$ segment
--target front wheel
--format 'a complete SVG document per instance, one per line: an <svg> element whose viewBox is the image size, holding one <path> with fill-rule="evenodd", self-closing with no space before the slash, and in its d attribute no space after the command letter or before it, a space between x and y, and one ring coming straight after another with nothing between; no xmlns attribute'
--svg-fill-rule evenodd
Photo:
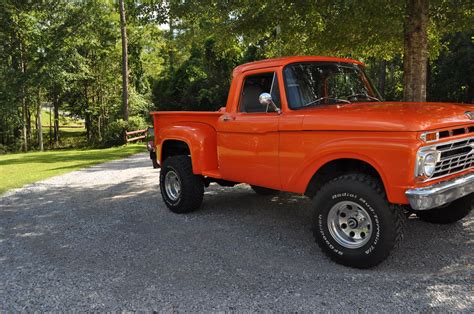
<svg viewBox="0 0 474 314"><path fill-rule="evenodd" d="M474 202L474 194L471 194L453 202L447 206L417 212L417 216L422 220L428 222L438 224L449 224L454 223L462 219L468 215L472 209Z"/></svg>
<svg viewBox="0 0 474 314"><path fill-rule="evenodd" d="M202 205L204 190L204 184L202 177L193 174L191 160L189 156L180 155L167 158L164 162L160 174L160 188L163 200L169 209L175 213L188 213L198 209Z"/></svg>
<svg viewBox="0 0 474 314"><path fill-rule="evenodd" d="M339 177L331 181L321 188L313 202L316 211L313 223L313 232L316 241L324 253L337 263L356 268L369 268L377 265L387 258L391 251L399 242L403 236L403 229L405 221L404 213L402 209L389 204L383 191L381 183L369 176L362 174L352 174Z"/></svg>

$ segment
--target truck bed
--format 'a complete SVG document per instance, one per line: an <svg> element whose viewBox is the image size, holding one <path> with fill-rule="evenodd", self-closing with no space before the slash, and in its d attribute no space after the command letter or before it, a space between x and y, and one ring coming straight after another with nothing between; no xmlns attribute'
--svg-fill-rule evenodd
<svg viewBox="0 0 474 314"><path fill-rule="evenodd" d="M153 117L155 132L155 137L159 137L159 129L164 128L170 125L178 125L181 123L203 123L209 125L215 129L216 129L217 119L224 113L219 111L212 112L196 111L155 111L150 113Z"/></svg>

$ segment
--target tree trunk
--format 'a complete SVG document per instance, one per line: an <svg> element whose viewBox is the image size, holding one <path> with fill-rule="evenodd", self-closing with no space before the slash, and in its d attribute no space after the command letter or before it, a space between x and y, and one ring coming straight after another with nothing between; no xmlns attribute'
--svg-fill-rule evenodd
<svg viewBox="0 0 474 314"><path fill-rule="evenodd" d="M27 101L26 109L27 107L26 114L26 120L27 124L26 125L27 130L28 144L29 142L31 146L32 140L31 123L31 114L30 107Z"/></svg>
<svg viewBox="0 0 474 314"><path fill-rule="evenodd" d="M390 71L389 76L390 84L394 85L395 69L395 65L393 60L390 64Z"/></svg>
<svg viewBox="0 0 474 314"><path fill-rule="evenodd" d="M88 86L87 82L85 82L84 91L86 109L85 110L85 119L86 137L88 142L90 142L91 138L90 122L89 105L89 101Z"/></svg>
<svg viewBox="0 0 474 314"><path fill-rule="evenodd" d="M126 24L124 4L124 0L119 0L120 20L121 31L122 47L122 100L123 112L124 120L128 121L129 112L128 105L128 60L127 39Z"/></svg>
<svg viewBox="0 0 474 314"><path fill-rule="evenodd" d="M23 141L24 139L23 146L23 151L26 152L28 151L28 146L27 127L27 113L26 115L27 107L25 97L23 94L22 99L22 118L23 122L22 131Z"/></svg>
<svg viewBox="0 0 474 314"><path fill-rule="evenodd" d="M422 102L426 100L428 49L428 36L427 32L428 22L428 0L407 0L406 7L406 14L404 26L404 52L403 67L404 101Z"/></svg>
<svg viewBox="0 0 474 314"><path fill-rule="evenodd" d="M23 45L20 38L19 49L20 47L20 70L22 74L23 78L22 77L23 80L21 90L22 96L21 94L22 108L22 127L23 147L23 151L26 152L28 151L28 137L27 124L28 120L27 115L28 108L27 107L25 81L24 83L25 77L26 67L23 58Z"/></svg>
<svg viewBox="0 0 474 314"><path fill-rule="evenodd" d="M39 149L40 151L44 151L43 138L42 127L41 112L42 114L41 98L41 94L40 89L38 89L37 102L38 100L37 107L37 132Z"/></svg>
<svg viewBox="0 0 474 314"><path fill-rule="evenodd" d="M37 111L35 114L34 124L35 126L35 131L37 131L38 127L38 122Z"/></svg>
<svg viewBox="0 0 474 314"><path fill-rule="evenodd" d="M49 146L52 147L52 124L53 126L52 119L52 108L50 104L49 117Z"/></svg>
<svg viewBox="0 0 474 314"><path fill-rule="evenodd" d="M170 73L173 73L174 71L174 48L173 44L174 40L174 30L173 19L170 14L169 19L169 43L168 41L169 48L169 52L168 50L169 56L169 63Z"/></svg>
<svg viewBox="0 0 474 314"><path fill-rule="evenodd" d="M102 140L102 130L101 125L102 121L102 117L100 114L98 117L97 127L98 139L99 142L103 141Z"/></svg>
<svg viewBox="0 0 474 314"><path fill-rule="evenodd" d="M381 60L380 65L379 84L379 91L382 97L385 98L385 94L386 76L386 69L387 63L385 60Z"/></svg>
<svg viewBox="0 0 474 314"><path fill-rule="evenodd" d="M86 113L85 116L85 123L86 133L87 141L90 142L92 137L91 122L91 118L90 113Z"/></svg>
<svg viewBox="0 0 474 314"><path fill-rule="evenodd" d="M59 103L57 98L55 96L54 102L53 100L54 112L54 146L57 147L59 146Z"/></svg>

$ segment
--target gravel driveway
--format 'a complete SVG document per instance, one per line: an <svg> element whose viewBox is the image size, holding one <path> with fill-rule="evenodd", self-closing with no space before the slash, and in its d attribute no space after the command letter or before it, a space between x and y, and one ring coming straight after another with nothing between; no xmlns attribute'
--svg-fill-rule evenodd
<svg viewBox="0 0 474 314"><path fill-rule="evenodd" d="M231 189L212 185L206 192L202 209L194 214L177 215L167 211L159 193L158 180L159 170L153 170L145 153L58 176L0 196L0 310L56 310L60 309L91 310L239 310L273 310L296 311L310 310L377 311L474 311L474 214L452 226L437 226L410 219L404 244L383 264L371 270L356 270L334 264L323 255L313 241L310 229L311 205L306 198L287 194L276 197L259 197L244 184Z"/></svg>

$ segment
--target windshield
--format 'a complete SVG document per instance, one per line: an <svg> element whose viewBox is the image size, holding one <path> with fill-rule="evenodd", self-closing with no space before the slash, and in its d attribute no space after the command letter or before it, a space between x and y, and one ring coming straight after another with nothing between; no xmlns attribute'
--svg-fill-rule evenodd
<svg viewBox="0 0 474 314"><path fill-rule="evenodd" d="M291 64L285 67L284 72L286 93L288 103L291 109L297 109L326 104L349 103L358 102L379 101L380 97L378 93L367 78L361 66L351 63L321 62L310 62L306 63Z"/></svg>

